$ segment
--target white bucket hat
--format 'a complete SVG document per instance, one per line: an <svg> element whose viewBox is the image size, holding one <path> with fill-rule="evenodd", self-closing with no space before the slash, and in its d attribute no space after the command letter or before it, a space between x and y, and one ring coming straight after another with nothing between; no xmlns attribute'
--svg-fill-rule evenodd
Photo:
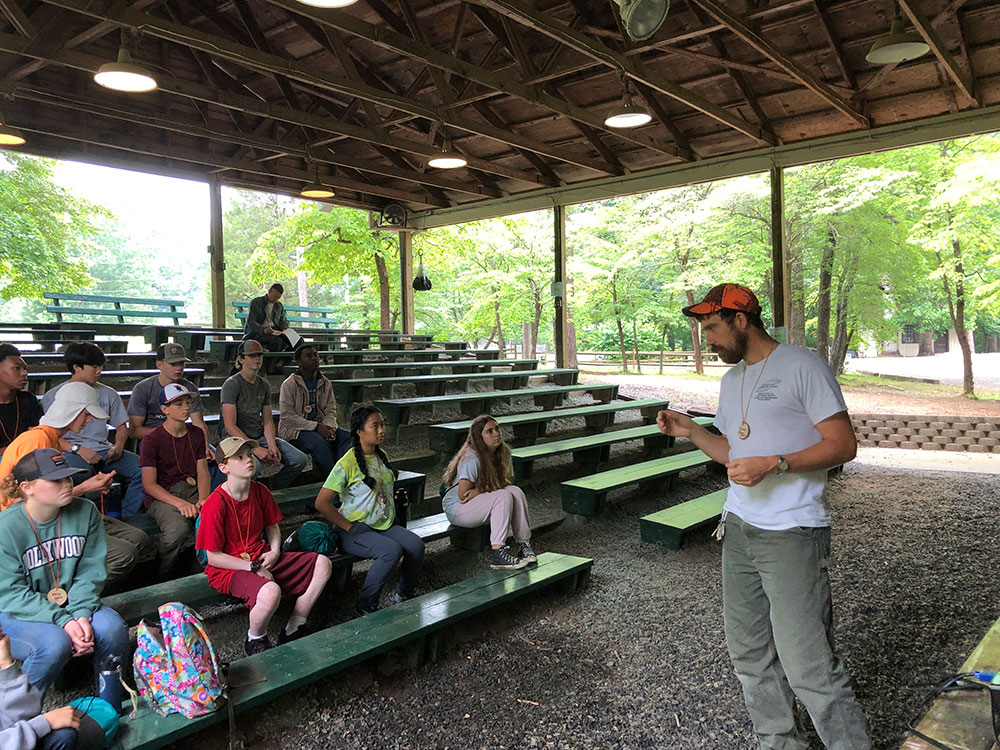
<svg viewBox="0 0 1000 750"><path fill-rule="evenodd" d="M57 390L53 401L44 415L40 420L40 424L56 428L66 428L84 410L88 411L95 420L109 420L109 414L100 405L98 394L95 389L85 383L71 381L64 384Z"/></svg>

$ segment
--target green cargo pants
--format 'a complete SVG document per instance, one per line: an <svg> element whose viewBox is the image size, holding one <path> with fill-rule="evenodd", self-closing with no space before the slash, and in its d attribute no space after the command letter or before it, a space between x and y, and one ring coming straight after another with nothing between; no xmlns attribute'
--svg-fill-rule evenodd
<svg viewBox="0 0 1000 750"><path fill-rule="evenodd" d="M746 705L763 750L804 750L808 747L795 725L793 703L795 696L804 704L822 741L829 750L870 750L864 718L856 702L846 668L834 650L831 595L829 583L830 527L809 528L800 527L779 531L760 530L732 514L726 514L723 550L723 583L725 630L729 654L743 689Z"/></svg>

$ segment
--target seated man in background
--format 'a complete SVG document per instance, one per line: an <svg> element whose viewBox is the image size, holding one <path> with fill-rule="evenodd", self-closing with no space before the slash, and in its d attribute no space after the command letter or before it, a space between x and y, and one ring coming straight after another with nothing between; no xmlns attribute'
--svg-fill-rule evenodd
<svg viewBox="0 0 1000 750"><path fill-rule="evenodd" d="M97 345L87 342L74 342L66 345L62 356L70 373L70 380L47 391L42 399L42 407L47 412L60 389L70 382L83 382L96 391L101 407L106 414L104 418L96 418L79 433L68 431L60 441L68 462L74 467L89 469L102 462L105 470L115 471L119 479L126 478L128 485L122 498L120 511L110 510L109 515L123 517L135 515L142 510L142 481L138 455L126 450L124 446L129 436L128 415L121 399L113 388L98 382L106 359L104 353ZM108 424L116 430L114 445L108 439Z"/></svg>
<svg viewBox="0 0 1000 750"><path fill-rule="evenodd" d="M306 343L295 351L295 362L299 369L282 383L279 396L279 414L278 435L311 456L315 467L325 479L336 463L352 446L350 434L347 430L338 427L337 406L330 381L319 372L319 359L315 347Z"/></svg>
<svg viewBox="0 0 1000 750"><path fill-rule="evenodd" d="M61 387L37 426L24 431L9 445L0 461L0 481L10 474L21 457L39 448L61 449L61 442L66 434L80 432L95 419L107 420L109 415L101 406L97 392L88 384L80 382L67 382ZM155 552L148 537L143 531L102 513L107 540L107 553L106 558L107 576L106 585L112 585L132 571L138 561L151 559ZM110 490L115 471L98 472L74 486L73 495L80 497L92 492L103 496ZM14 498L0 498L0 507L6 508ZM92 469L88 463L83 468Z"/></svg>
<svg viewBox="0 0 1000 750"><path fill-rule="evenodd" d="M11 442L21 433L38 424L43 412L36 396L24 390L27 384L27 368L18 348L8 343L1 343L0 348L0 457Z"/></svg>
<svg viewBox="0 0 1000 750"><path fill-rule="evenodd" d="M273 283L266 294L251 300L244 329L244 340L256 340L267 350L277 352L290 350L293 344L282 334L289 326L283 305L279 300L283 294L283 286L279 283Z"/></svg>
<svg viewBox="0 0 1000 750"><path fill-rule="evenodd" d="M242 342L236 364L238 371L224 382L221 392L222 425L220 429L220 438L235 437L258 442L253 454L258 461L271 464L283 464L282 469L271 480L273 489L281 489L289 486L304 468L307 460L306 455L286 441L277 437L271 409L271 387L267 379L259 375L263 359L263 348L258 341L250 339Z"/></svg>

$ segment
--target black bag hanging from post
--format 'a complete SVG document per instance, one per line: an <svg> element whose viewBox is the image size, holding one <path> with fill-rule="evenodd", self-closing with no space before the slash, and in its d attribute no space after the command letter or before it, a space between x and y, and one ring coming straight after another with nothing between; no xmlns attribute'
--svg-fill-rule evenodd
<svg viewBox="0 0 1000 750"><path fill-rule="evenodd" d="M417 291L429 291L432 287L432 283L425 272L422 260L422 253L418 257L418 266L417 271L412 282L412 288Z"/></svg>

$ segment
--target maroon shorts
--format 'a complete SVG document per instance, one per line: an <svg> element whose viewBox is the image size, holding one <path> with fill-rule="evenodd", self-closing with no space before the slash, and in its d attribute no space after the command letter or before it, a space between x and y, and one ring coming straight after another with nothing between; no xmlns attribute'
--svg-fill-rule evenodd
<svg viewBox="0 0 1000 750"><path fill-rule="evenodd" d="M299 596L305 592L311 581L318 554L311 552L283 552L271 570L274 580L281 588L282 596ZM259 590L269 581L260 575L246 571L237 571L232 575L228 593L243 600L250 609L255 606Z"/></svg>

